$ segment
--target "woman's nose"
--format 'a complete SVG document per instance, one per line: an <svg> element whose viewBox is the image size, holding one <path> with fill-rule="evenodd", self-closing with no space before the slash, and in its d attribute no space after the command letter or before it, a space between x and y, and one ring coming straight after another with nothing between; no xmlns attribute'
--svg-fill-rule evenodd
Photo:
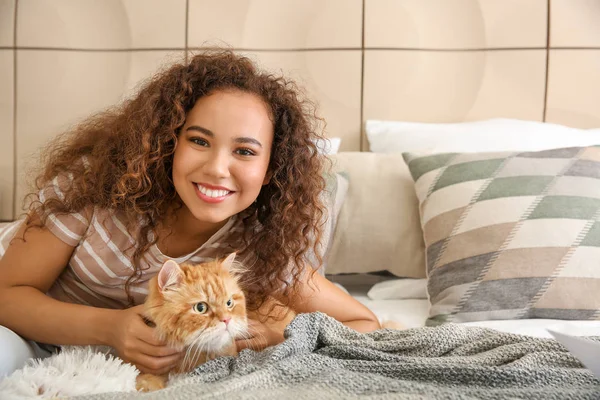
<svg viewBox="0 0 600 400"><path fill-rule="evenodd" d="M229 169L229 162L230 160L228 154L225 154L225 152L214 151L211 155L206 162L204 166L204 170L206 174L218 178L226 178L230 176Z"/></svg>

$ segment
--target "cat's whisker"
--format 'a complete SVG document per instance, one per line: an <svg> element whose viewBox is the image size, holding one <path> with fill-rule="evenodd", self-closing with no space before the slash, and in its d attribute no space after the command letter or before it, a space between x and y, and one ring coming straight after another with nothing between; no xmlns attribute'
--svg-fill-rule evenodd
<svg viewBox="0 0 600 400"><path fill-rule="evenodd" d="M239 332L239 336L236 336L236 339L242 340L246 340L251 338L252 336L249 331L242 331L244 332Z"/></svg>
<svg viewBox="0 0 600 400"><path fill-rule="evenodd" d="M192 343L189 345L187 355L188 353L188 357L187 360L190 364L189 367L192 367L194 363L197 358L197 352L199 347L202 347L204 338L203 335L204 332L199 332L197 336L193 339Z"/></svg>
<svg viewBox="0 0 600 400"><path fill-rule="evenodd" d="M247 331L242 333L240 339L247 341L249 349L257 351L261 350L265 347L261 345L266 342L265 337L262 333L258 332L253 336L250 334L251 333Z"/></svg>
<svg viewBox="0 0 600 400"><path fill-rule="evenodd" d="M182 370L187 370L187 363L191 347L189 345L186 349L184 357L182 361L181 366Z"/></svg>
<svg viewBox="0 0 600 400"><path fill-rule="evenodd" d="M196 354L195 355L194 362L197 363L199 357L200 357L204 354L206 355L206 359L208 359L210 355L211 357L210 341L208 340L204 340L198 348L198 350Z"/></svg>
<svg viewBox="0 0 600 400"><path fill-rule="evenodd" d="M199 348L200 350L203 346L204 348L204 343L203 336L199 335L193 342L190 346L188 352L189 358L188 356L189 367L186 366L186 370L194 366L198 359L199 353Z"/></svg>
<svg viewBox="0 0 600 400"><path fill-rule="evenodd" d="M193 358L193 363L197 363L198 359L202 356L202 354L208 353L212 340L211 330L205 330L199 338Z"/></svg>
<svg viewBox="0 0 600 400"><path fill-rule="evenodd" d="M261 342L262 343L258 337L255 337L247 339L248 343L248 348L255 351L259 351L263 349L263 346L261 346Z"/></svg>
<svg viewBox="0 0 600 400"><path fill-rule="evenodd" d="M189 364L191 364L192 350L193 351L195 350L195 346L193 345L191 346L189 346L186 352L186 354L184 358L183 367L184 370L188 370L189 368Z"/></svg>
<svg viewBox="0 0 600 400"><path fill-rule="evenodd" d="M207 346L204 345L206 344L201 341L197 346L195 346L193 354L190 359L191 363L190 368L194 366L197 362L202 353L203 348Z"/></svg>
<svg viewBox="0 0 600 400"><path fill-rule="evenodd" d="M187 350L186 353L182 367L182 370L187 371L188 371L191 366L191 361L190 363L191 358L191 354L193 350L194 352L194 347L190 346Z"/></svg>
<svg viewBox="0 0 600 400"><path fill-rule="evenodd" d="M233 339L236 340L243 338L248 332L247 328L248 327L236 325L232 326L230 334Z"/></svg>
<svg viewBox="0 0 600 400"><path fill-rule="evenodd" d="M190 370L193 366L196 359L196 356L197 348L195 345L194 347L190 347L186 358L185 369L186 371Z"/></svg>

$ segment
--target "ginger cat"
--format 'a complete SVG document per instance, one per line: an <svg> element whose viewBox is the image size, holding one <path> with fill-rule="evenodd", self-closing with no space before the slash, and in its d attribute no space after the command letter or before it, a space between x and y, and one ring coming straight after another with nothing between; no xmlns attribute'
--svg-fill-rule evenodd
<svg viewBox="0 0 600 400"><path fill-rule="evenodd" d="M246 334L248 326L245 301L245 297L237 282L237 276L241 271L238 263L234 263L235 252L224 259L195 265L185 264L180 265L171 260L165 262L160 271L149 283L149 294L145 302L145 316L156 325L156 333L170 345L186 351L185 356L181 362L171 373L179 374L191 371L199 365L218 356L237 355L235 339ZM168 377L141 373L136 379L136 390L145 392L161 389L167 386Z"/></svg>

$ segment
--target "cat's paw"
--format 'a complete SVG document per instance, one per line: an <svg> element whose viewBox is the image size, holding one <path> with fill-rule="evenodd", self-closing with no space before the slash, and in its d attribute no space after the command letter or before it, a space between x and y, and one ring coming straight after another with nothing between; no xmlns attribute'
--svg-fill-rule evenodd
<svg viewBox="0 0 600 400"><path fill-rule="evenodd" d="M159 376L148 374L139 374L136 379L136 390L140 392L149 392L158 390L166 388L166 384L167 378L164 376Z"/></svg>

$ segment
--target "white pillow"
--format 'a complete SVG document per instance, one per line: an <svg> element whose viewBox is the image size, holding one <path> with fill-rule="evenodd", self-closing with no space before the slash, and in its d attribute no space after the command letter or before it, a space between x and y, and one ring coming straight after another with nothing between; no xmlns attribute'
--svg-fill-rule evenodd
<svg viewBox="0 0 600 400"><path fill-rule="evenodd" d="M438 153L445 152L484 152L507 151L534 151L573 146L584 146L600 144L600 129L578 129L561 125L541 122L499 118L472 122L454 123L429 123L371 120L366 121L366 132L371 151L377 153L418 152Z"/></svg>
<svg viewBox="0 0 600 400"><path fill-rule="evenodd" d="M428 299L427 290L427 279L395 279L379 282L372 286L366 295L372 300L391 300L414 299Z"/></svg>

